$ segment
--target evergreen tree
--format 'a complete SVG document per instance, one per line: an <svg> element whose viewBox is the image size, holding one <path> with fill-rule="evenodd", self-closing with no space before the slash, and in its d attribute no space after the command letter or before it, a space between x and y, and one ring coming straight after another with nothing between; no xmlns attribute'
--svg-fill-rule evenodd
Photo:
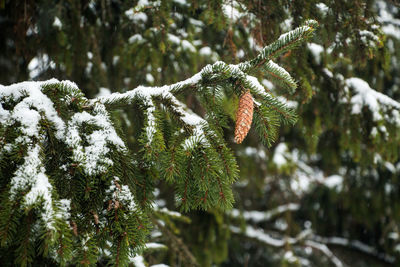
<svg viewBox="0 0 400 267"><path fill-rule="evenodd" d="M399 109L399 7L395 1L364 0L360 1L257 1L249 0L143 1L6 1L0 2L0 83L7 84L28 80L69 79L80 85L52 80L42 83L24 83L1 88L2 120L22 108L32 110L31 115L0 124L2 202L0 225L1 244L0 259L6 263L56 264L64 257L66 264L132 262L138 266L145 260L149 265L164 262L170 265L275 266L382 266L395 264L399 259L398 177ZM262 49L277 40L281 34L300 26L308 18L316 19L320 25L316 35L298 49L286 51L273 59L291 73L270 62L251 70L241 61L255 64L266 56ZM234 144L236 117L239 103L252 102L246 95L248 88L254 99L253 124L242 144ZM278 128L279 120L287 118L270 110L297 110L297 124ZM36 155L33 172L23 174L25 159ZM31 180L12 180L18 172L25 177L37 177L36 184ZM193 197L183 202L187 177L189 195ZM220 155L226 156L232 173L225 167ZM127 256L127 245L118 239L130 241L131 254ZM175 84L200 71L203 75ZM242 103L243 114L252 111ZM149 87L160 86L150 95ZM60 137L77 134L72 140ZM252 117L240 116L247 123ZM50 102L54 109L44 109ZM258 91L258 80L264 88ZM235 209L229 211L235 198ZM17 193L14 188L27 188ZM247 74L242 75L233 64ZM220 191L227 198L222 202ZM176 88L164 87L172 83ZM144 256L132 257L137 252ZM199 82L192 88L190 82ZM36 193L35 188L46 189ZM256 95L264 89L266 94Z"/></svg>

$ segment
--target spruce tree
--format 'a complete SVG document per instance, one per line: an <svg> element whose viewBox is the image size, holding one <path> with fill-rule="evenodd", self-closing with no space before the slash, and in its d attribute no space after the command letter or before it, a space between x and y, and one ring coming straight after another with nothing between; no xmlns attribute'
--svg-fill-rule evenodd
<svg viewBox="0 0 400 267"><path fill-rule="evenodd" d="M309 38L318 23L309 19L304 25L284 34L265 48L254 59L234 65L219 61L202 69L199 73L181 82L161 87L147 87L141 86L129 91L88 100L75 84L69 81L50 80L42 82L26 82L0 87L1 111L1 156L0 160L2 189L1 196L2 201L0 229L3 251L8 254L8 260L21 265L35 264L37 259L60 264L95 265L99 260L118 266L134 262L134 257L144 246L153 212L152 202L155 182L161 178L176 188L176 199L181 210L219 208L225 210L232 207L233 199L231 184L238 179L238 171L234 156L224 141L223 128L228 127L221 100L224 96L250 97L251 102L246 104L254 108L254 127L263 142L270 144L274 139L280 122L294 124L296 116L293 111L271 94L266 92L257 79L248 74L260 67L280 78L293 91L295 84L289 73L271 60ZM135 110L134 149L128 149L114 112L126 106ZM176 97L189 89L201 99L206 112L203 118L186 108ZM238 119L248 111L242 110L239 103L237 127L252 123ZM237 138L243 139L246 133Z"/></svg>
<svg viewBox="0 0 400 267"><path fill-rule="evenodd" d="M182 138L187 139L193 130L185 127L177 116L173 116L163 103L164 99L153 99L156 128L153 140L164 140L164 147L156 147L160 153L140 149L149 108L144 99L118 105L104 106L118 136L124 143L135 167L131 170L141 182L146 177L153 177L146 186L154 189L151 193L133 190L145 203L138 202L138 210L149 225L145 248L133 259L134 265L164 263L174 266L198 265L203 266L391 266L399 260L398 176L399 172L398 156L399 42L399 6L395 0L332 1L328 0L270 1L239 0L149 1L58 1L42 0L37 1L4 1L0 6L0 84L9 84L29 80L45 81L51 78L74 81L88 99L106 97L112 92L124 93L141 85L152 87L177 83L219 60L230 65L255 58L267 44L273 43L280 35L301 25L308 18L316 19L320 24L316 35L300 45L300 49L290 50L273 60L288 71L293 78L282 84L280 77L262 67L251 71L250 75L257 77L269 95L274 95L297 113L297 124L282 126L264 141L259 135L263 129L255 127L261 118L254 105L253 125L241 144L235 144L235 126L239 102L249 103L249 97L241 97L247 88L239 89L229 81L226 86L211 87L201 92L187 88L172 93L178 101L207 121L207 127L221 136L236 160L240 171L232 191L235 201L233 210L200 205L185 209L176 193L183 189L176 182L180 174L163 172L160 166L170 158L167 152L180 160L187 155L171 153L171 141L177 129L183 129ZM96 117L90 103L68 107L69 115L59 114L62 119L69 121L73 114L86 112ZM16 247L3 247L0 253L1 262L12 264L17 254ZM40 243L35 243L34 263L55 265L51 257L41 256ZM118 173L117 164L110 166L104 161L97 167ZM102 215L85 213L95 226ZM72 230L71 239L76 240L74 229L79 233L78 220L67 229ZM148 157L138 172L136 159L144 155ZM109 255L97 259L99 265L111 263ZM267 114L272 126L277 126L279 117ZM156 166L146 164L154 157L161 163ZM114 151L115 147L106 140L106 148ZM297 84L296 92L290 95L294 80ZM107 131L103 129L89 129L88 136L97 131ZM216 95L215 102L209 102L209 95ZM196 170L203 170L202 162L196 165ZM243 113L252 111L242 104ZM60 161L74 156L68 153ZM124 183L117 181L113 189ZM65 248L65 253L77 254ZM223 123L214 127L215 120ZM63 205L55 210L62 213ZM109 249L104 254L115 252Z"/></svg>

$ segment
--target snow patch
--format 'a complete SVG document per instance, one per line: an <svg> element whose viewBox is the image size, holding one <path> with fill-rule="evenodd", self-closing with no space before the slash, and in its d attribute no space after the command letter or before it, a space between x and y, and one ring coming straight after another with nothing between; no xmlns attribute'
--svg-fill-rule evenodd
<svg viewBox="0 0 400 267"><path fill-rule="evenodd" d="M368 109L372 112L374 121L378 121L383 119L381 112L385 112L389 110L389 109L400 110L400 103L385 95L376 91L370 87L368 83L363 80L359 78L354 77L346 80L345 82L347 86L354 89L355 95L351 98L350 102L352 105L352 114L360 114L364 106L368 107ZM389 120L396 123L400 121L400 116L399 112L394 112L394 117Z"/></svg>
<svg viewBox="0 0 400 267"><path fill-rule="evenodd" d="M62 23L58 17L56 16L54 19L54 21L52 25L54 27L60 30L62 27Z"/></svg>
<svg viewBox="0 0 400 267"><path fill-rule="evenodd" d="M321 63L321 52L322 54L324 52L324 48L320 45L315 43L309 43L307 45L313 56L316 62L319 64Z"/></svg>

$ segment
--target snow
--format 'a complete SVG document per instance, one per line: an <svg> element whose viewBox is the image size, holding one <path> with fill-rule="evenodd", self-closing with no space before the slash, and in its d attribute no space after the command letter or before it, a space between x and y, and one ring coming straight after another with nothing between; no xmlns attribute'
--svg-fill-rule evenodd
<svg viewBox="0 0 400 267"><path fill-rule="evenodd" d="M313 56L316 62L319 64L321 63L321 53L323 53L324 49L321 45L314 43L309 43L307 45Z"/></svg>
<svg viewBox="0 0 400 267"><path fill-rule="evenodd" d="M352 78L348 78L345 82L347 86L354 89L355 95L351 98L350 102L352 105L352 114L360 114L364 106L368 107L368 109L372 112L374 121L378 121L383 119L381 112L388 111L386 110L391 109L400 110L400 103L385 95L376 91L370 87L368 83L363 80L359 78L354 77ZM391 118L391 121L400 122L400 116L398 112L392 115L396 116Z"/></svg>
<svg viewBox="0 0 400 267"><path fill-rule="evenodd" d="M125 145L116 132L108 117L108 113L103 105L99 103L94 103L92 115L85 111L74 114L66 124L59 116L53 105L53 103L42 91L42 84L60 83L73 88L77 88L75 83L68 81L60 82L54 79L45 82L26 82L0 87L0 99L6 102L11 99L17 103L12 111L5 110L0 105L0 115L1 123L7 126L12 126L17 122L21 125L20 129L23 134L22 137L15 140L16 144L28 144L32 142L32 138L43 139L40 133L41 126L39 122L43 119L50 121L55 128L55 134L56 138L65 143L72 149L73 159L77 162L83 165L83 169L87 174L92 175L98 174L107 170L107 166L111 165L112 161L106 156L110 150L108 145L112 145L121 151L126 151ZM84 136L87 142L87 146L82 146L82 138L78 128L84 124L95 124L99 129L91 133ZM38 182L40 186L45 184L44 178L40 176ZM30 200L35 199L35 195L32 195ZM26 97L21 100L22 96Z"/></svg>
<svg viewBox="0 0 400 267"><path fill-rule="evenodd" d="M151 267L169 267L169 265L163 264L158 264L154 265L149 266Z"/></svg>
<svg viewBox="0 0 400 267"><path fill-rule="evenodd" d="M156 122L154 114L155 110L155 107L151 98L151 97L146 95L145 97L144 95L145 101L146 106L147 104L147 110L146 108L145 113L147 116L147 123L145 131L146 131L146 135L148 139L148 143L151 144L156 133Z"/></svg>
<svg viewBox="0 0 400 267"><path fill-rule="evenodd" d="M253 221L251 222L258 223L271 220L274 217L279 214L283 213L287 211L295 211L299 210L300 206L299 204L295 203L287 203L289 204L282 205L270 210L266 211L243 211L242 214L239 210L235 209L232 209L231 214L232 217L240 217L240 214L246 220Z"/></svg>
<svg viewBox="0 0 400 267"><path fill-rule="evenodd" d="M318 242L329 245L338 245L352 248L358 250L367 254L374 255L390 263L394 263L395 260L394 257L379 253L375 248L368 245L360 241L356 240L351 240L341 237L323 237L315 235L314 234L313 239L317 242Z"/></svg>
<svg viewBox="0 0 400 267"><path fill-rule="evenodd" d="M271 72L275 72L277 73L281 76L286 80L288 80L290 84L295 84L295 82L291 76L285 69L281 67L273 61L271 60L269 60L266 65L266 69L274 70Z"/></svg>
<svg viewBox="0 0 400 267"><path fill-rule="evenodd" d="M137 6L147 6L151 4L147 1L149 0L139 0L139 3L138 1Z"/></svg>
<svg viewBox="0 0 400 267"><path fill-rule="evenodd" d="M189 149L199 142L206 142L204 135L203 128L206 123L204 119L187 109L184 104L177 100L170 91L177 88L198 83L201 79L202 73L209 69L205 68L202 71L185 80L172 85L167 85L160 87L150 87L140 86L132 90L122 94L120 93L114 93L108 96L95 99L91 102L104 102L116 100L122 98L126 98L130 99L141 98L148 107L146 111L147 121L146 131L149 144L151 143L156 132L156 126L154 114L155 107L152 101L152 96L160 96L168 99L174 104L176 112L182 115L181 120L186 124L193 128L193 135L188 138L184 143L184 148Z"/></svg>
<svg viewBox="0 0 400 267"><path fill-rule="evenodd" d="M333 175L324 179L324 185L330 188L338 188L339 191L341 191L343 182L343 177L339 175Z"/></svg>
<svg viewBox="0 0 400 267"><path fill-rule="evenodd" d="M131 191L127 185L121 185L121 189L118 195L119 200L131 211L135 209L136 207L136 203L135 203L133 195Z"/></svg>
<svg viewBox="0 0 400 267"><path fill-rule="evenodd" d="M222 10L225 16L233 22L235 22L239 20L242 15L241 12L239 12L237 8L238 4L236 1L231 1L228 3L224 3L222 6Z"/></svg>
<svg viewBox="0 0 400 267"><path fill-rule="evenodd" d="M145 246L148 249L164 249L167 247L163 244L151 242L150 243L146 243Z"/></svg>
<svg viewBox="0 0 400 267"><path fill-rule="evenodd" d="M332 72L328 69L327 68L323 68L324 73L330 78L333 78L334 76Z"/></svg>
<svg viewBox="0 0 400 267"><path fill-rule="evenodd" d="M382 30L385 34L393 36L398 38L400 35L400 19L394 17L394 13L395 15L397 11L397 8L392 8L394 9L390 10L390 6L384 1L377 1L376 4L378 7L377 9L379 14L377 18L378 20L382 25Z"/></svg>
<svg viewBox="0 0 400 267"><path fill-rule="evenodd" d="M138 255L134 257L129 256L129 261L136 267L146 267L146 266L143 256Z"/></svg>
<svg viewBox="0 0 400 267"><path fill-rule="evenodd" d="M58 206L60 210L60 212L55 216L59 219L61 219L65 220L69 219L70 215L69 213L71 204L71 200L69 199L60 199L58 202Z"/></svg>
<svg viewBox="0 0 400 267"><path fill-rule="evenodd" d="M95 96L98 97L107 96L111 94L111 90L109 88L101 87L99 89L99 93Z"/></svg>
<svg viewBox="0 0 400 267"><path fill-rule="evenodd" d="M298 242L306 237L311 234L311 230L305 230L299 233L297 237L296 238L286 237L282 239L277 239L266 233L265 233L263 229L257 229L249 225L248 224L245 228L244 232L239 228L234 226L230 226L231 233L232 232L237 234L242 233L248 237L256 240L270 246L277 247L282 247L286 245L290 245L298 243Z"/></svg>
<svg viewBox="0 0 400 267"><path fill-rule="evenodd" d="M299 103L298 102L293 100L289 100L283 96L277 96L276 98L281 102L285 104L288 107L293 109L297 109L299 105Z"/></svg>
<svg viewBox="0 0 400 267"><path fill-rule="evenodd" d="M254 156L258 156L260 159L264 160L268 157L267 156L263 148L256 148L248 146L249 147L245 147L243 151L238 151L238 154L241 155L245 155L250 157Z"/></svg>
<svg viewBox="0 0 400 267"><path fill-rule="evenodd" d="M196 48L188 41L186 40L182 40L181 44L184 50L190 51L190 52L194 53L196 52Z"/></svg>
<svg viewBox="0 0 400 267"><path fill-rule="evenodd" d="M265 243L271 246L278 247L282 247L287 243L283 240L276 239L267 234L261 229L256 229L251 226L247 226L245 229L244 234L248 237L255 239L263 243ZM230 226L230 230L234 233L240 233L242 232L239 227Z"/></svg>
<svg viewBox="0 0 400 267"><path fill-rule="evenodd" d="M181 5L186 6L191 5L185 0L173 0L173 2Z"/></svg>
<svg viewBox="0 0 400 267"><path fill-rule="evenodd" d="M297 258L292 251L286 251L284 255L284 259L288 261L289 263L293 263L297 261Z"/></svg>
<svg viewBox="0 0 400 267"><path fill-rule="evenodd" d="M120 59L120 56L116 55L114 56L113 57L113 63L112 63L114 66L117 65Z"/></svg>
<svg viewBox="0 0 400 267"><path fill-rule="evenodd" d="M191 43L187 40L181 40L181 38L173 34L169 33L168 34L168 39L171 43L182 47L183 50L192 52L192 53L196 52L196 48L194 47L192 43Z"/></svg>
<svg viewBox="0 0 400 267"><path fill-rule="evenodd" d="M37 175L33 181L32 186L29 192L25 195L24 199L25 201L25 205L29 206L39 202L41 197L43 199L43 203L42 208L44 209L44 213L41 214L45 222L50 222L54 213L52 206L52 198L51 193L52 187L50 183L46 174L44 174L44 168L39 169L41 172Z"/></svg>
<svg viewBox="0 0 400 267"><path fill-rule="evenodd" d="M273 160L274 164L280 167L288 163L285 157L285 153L287 153L288 149L286 144L284 143L279 143L276 147L274 153Z"/></svg>
<svg viewBox="0 0 400 267"><path fill-rule="evenodd" d="M204 25L203 21L191 18L189 18L189 20L190 24L195 26L198 27L203 27Z"/></svg>
<svg viewBox="0 0 400 267"><path fill-rule="evenodd" d="M336 191L341 191L343 188L343 177L339 175L332 175L328 177L324 177L322 171L316 168L314 169L308 166L303 162L297 162L299 169L295 171L294 175L294 179L292 179L291 183L291 187L296 193L300 195L304 192L308 191L312 188L311 186L316 184L320 184L332 189L336 189Z"/></svg>
<svg viewBox="0 0 400 267"><path fill-rule="evenodd" d="M288 17L290 18L285 19L280 25L283 31L290 31L292 27L293 21L293 17Z"/></svg>
<svg viewBox="0 0 400 267"><path fill-rule="evenodd" d="M304 155L299 155L299 151L296 149L289 151L287 146L283 143L280 143L276 146L272 160L277 167L280 168L289 162L290 162L298 167L295 170L292 174L292 178L290 181L290 187L294 193L300 196L307 192L316 186L321 185L328 187L337 191L341 191L343 188L342 184L344 179L342 175L336 174L326 177L320 168L308 166L308 161L317 159L320 155L314 155L309 157Z"/></svg>
<svg viewBox="0 0 400 267"><path fill-rule="evenodd" d="M125 15L133 22L137 24L142 23L146 23L148 19L147 15L143 12L135 12L135 10L134 9L130 9L126 11L125 10Z"/></svg>
<svg viewBox="0 0 400 267"><path fill-rule="evenodd" d="M110 149L107 145L113 145L117 149L121 151L126 151L125 145L116 132L108 117L107 112L102 104L98 103L94 103L93 115L92 115L85 111L79 113L75 113L71 118L67 126L65 142L69 147L73 149L73 160L81 165L82 165L84 172L89 175L96 175L107 171L107 167L113 164L112 160L107 155ZM85 136L87 142L87 146L82 146L83 141L80 135L79 128L85 124L89 124L96 125L99 129Z"/></svg>
<svg viewBox="0 0 400 267"><path fill-rule="evenodd" d="M44 94L41 91L41 86L47 83L59 82L55 79L44 82L26 82L15 84L8 86L0 86L0 100L4 99L7 103L7 99L11 99L17 103L23 95L27 96L16 105L12 111L7 111L0 107L0 115L1 123L7 125L11 125L18 121L21 125L21 130L27 137L39 137L39 123L41 116L38 112L43 112L46 119L53 123L56 129L56 137L61 140L64 136L65 124L59 116L54 108L52 101Z"/></svg>
<svg viewBox="0 0 400 267"><path fill-rule="evenodd" d="M131 191L127 185L122 185L120 180L119 178L115 176L113 181L112 179L110 187L106 190L106 194L114 200L117 200L130 211L132 211L136 209L137 205L134 199L133 195ZM109 200L108 197L105 201L105 202Z"/></svg>
<svg viewBox="0 0 400 267"><path fill-rule="evenodd" d="M396 169L394 165L392 163L388 162L384 162L384 167L385 165L386 169L393 173L396 173Z"/></svg>
<svg viewBox="0 0 400 267"><path fill-rule="evenodd" d="M99 91L96 96L97 97L105 96L110 95L111 95L111 90L109 88L101 87L100 86Z"/></svg>
<svg viewBox="0 0 400 267"><path fill-rule="evenodd" d="M33 79L40 75L40 74L48 69L48 67L49 67L53 69L55 68L55 64L54 61L51 61L48 56L47 54L42 54L31 59L31 60L28 65L29 76L31 80L32 79Z"/></svg>
<svg viewBox="0 0 400 267"><path fill-rule="evenodd" d="M21 102L15 106L14 111L13 109L14 114L13 118L21 123L23 132L25 135L33 137L34 136L38 137L39 134L38 129L38 124L41 117L39 113L35 110L31 110L25 103Z"/></svg>
<svg viewBox="0 0 400 267"><path fill-rule="evenodd" d="M175 44L180 45L181 41L179 37L173 34L169 33L168 34L168 39L171 43Z"/></svg>
<svg viewBox="0 0 400 267"><path fill-rule="evenodd" d="M263 85L261 85L261 84L256 77L248 75L247 76L246 74L245 79L255 90L259 95L266 95L265 89Z"/></svg>
<svg viewBox="0 0 400 267"><path fill-rule="evenodd" d="M169 216L174 217L181 217L182 215L181 213L174 211L172 211L168 209L165 207L161 209L158 209L156 206L155 209L156 210Z"/></svg>
<svg viewBox="0 0 400 267"><path fill-rule="evenodd" d="M27 28L26 36L30 36L38 34L38 29L37 25L32 25L30 26L29 26L28 30Z"/></svg>
<svg viewBox="0 0 400 267"><path fill-rule="evenodd" d="M154 78L152 74L148 73L146 75L146 81L149 83L154 83Z"/></svg>
<svg viewBox="0 0 400 267"><path fill-rule="evenodd" d="M320 12L324 15L326 15L329 10L329 7L325 4L321 2L319 3L317 3L316 6Z"/></svg>
<svg viewBox="0 0 400 267"><path fill-rule="evenodd" d="M56 16L54 19L54 21L52 25L54 25L52 26L58 29L61 29L62 27L62 23L58 17Z"/></svg>
<svg viewBox="0 0 400 267"><path fill-rule="evenodd" d="M267 88L270 90L274 89L275 88L274 84L270 81L266 79L263 79L261 83Z"/></svg>
<svg viewBox="0 0 400 267"><path fill-rule="evenodd" d="M397 38L400 36L400 27L396 26L392 24L388 24L390 25L386 25L382 26L382 30L385 34L390 35Z"/></svg>
<svg viewBox="0 0 400 267"><path fill-rule="evenodd" d="M16 199L20 192L28 190L28 192L24 197L23 207L29 207L43 200L43 212L41 215L47 229L55 230L53 224L54 222L53 217L55 213L53 209L53 204L51 194L52 187L48 180L48 178L45 173L45 169L41 160L40 154L41 150L39 144L29 147L27 154L24 158L24 163L17 168L11 181L10 196L11 199Z"/></svg>
<svg viewBox="0 0 400 267"><path fill-rule="evenodd" d="M128 39L128 41L130 44L137 43L141 42L143 39L142 35L138 34L136 34L132 36Z"/></svg>
<svg viewBox="0 0 400 267"><path fill-rule="evenodd" d="M342 267L344 266L340 260L335 256L325 244L323 244L310 240L306 240L305 243L305 245L307 245L320 251L326 255L332 262L336 267Z"/></svg>
<svg viewBox="0 0 400 267"><path fill-rule="evenodd" d="M202 56L210 56L212 55L212 51L210 47L206 46L208 47L203 47L199 50L199 54Z"/></svg>
<svg viewBox="0 0 400 267"><path fill-rule="evenodd" d="M243 49L239 49L236 54L237 58L240 59L244 58L245 56L245 51Z"/></svg>
<svg viewBox="0 0 400 267"><path fill-rule="evenodd" d="M40 146L38 144L33 147L29 148L27 154L24 158L24 164L20 165L14 174L14 176L11 181L11 185L10 192L11 198L15 198L19 190L24 189L33 181L35 181L37 176L40 174L42 174L43 168L41 165L40 155L39 157Z"/></svg>

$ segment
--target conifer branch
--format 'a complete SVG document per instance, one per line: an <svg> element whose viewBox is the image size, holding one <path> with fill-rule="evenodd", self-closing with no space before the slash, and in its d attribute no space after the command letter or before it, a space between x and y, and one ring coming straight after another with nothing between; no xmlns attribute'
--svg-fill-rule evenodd
<svg viewBox="0 0 400 267"><path fill-rule="evenodd" d="M229 209L234 201L231 185L238 177L238 168L235 158L225 142L223 128L228 126L227 116L220 106L226 92L240 96L247 91L249 110L255 110L253 122L257 131L267 144L275 139L279 123L294 123L296 117L293 111L264 89L256 77L249 75L250 71L264 64L267 71L290 90L297 85L287 72L270 60L309 37L314 29L313 22L307 22L305 26L295 29L265 48L255 59L236 65L219 62L205 66L201 71L190 78L174 84L160 87L148 87L140 86L123 94L119 93L88 100L74 83L66 81L27 82L0 88L0 170L14 169L8 175L8 186L0 192L0 198L6 198L7 208L0 208L0 228L1 243L10 246L16 243L21 251L21 262L29 262L32 243L20 238L17 231L18 223L13 221L25 217L22 213L15 216L10 206L35 214L34 220L43 223L43 234L37 238L43 255L54 254L60 264L70 261L83 264L92 264L98 259L100 252L97 245L107 243L113 263L122 265L129 260L129 255L142 248L147 234L148 214L156 179L161 177L176 185L182 210L216 208ZM137 146L137 151L130 151L118 132L118 124L110 111L121 107L134 107L140 114L134 138ZM179 94L189 90L201 99L206 110L204 118L191 111L179 99ZM248 114L248 129L253 114ZM59 218L68 218L69 223Z"/></svg>
<svg viewBox="0 0 400 267"><path fill-rule="evenodd" d="M249 61L244 62L237 65L228 65L223 62L217 62L211 65L204 67L200 72L185 80L174 84L160 87L148 87L140 86L123 94L119 93L114 93L108 96L102 97L92 100L92 102L99 101L107 106L121 106L128 105L139 96L167 96L171 93L175 94L183 91L186 89L197 89L200 85L204 86L226 80L230 78L244 80L246 79L246 74L252 70L263 65L268 61L280 54L292 48L311 37L318 24L315 20L307 20L304 25L280 36L278 40L267 46L261 51L257 57ZM286 80L291 88L295 86L293 80L288 73L271 61L267 64L266 68L276 75Z"/></svg>

